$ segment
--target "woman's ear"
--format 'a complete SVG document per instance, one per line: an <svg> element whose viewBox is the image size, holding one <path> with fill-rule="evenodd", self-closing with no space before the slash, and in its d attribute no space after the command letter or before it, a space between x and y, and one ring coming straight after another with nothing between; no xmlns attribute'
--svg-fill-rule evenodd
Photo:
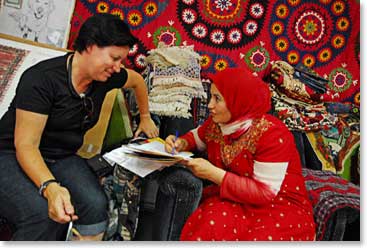
<svg viewBox="0 0 367 248"><path fill-rule="evenodd" d="M94 44L92 45L87 45L85 50L87 53L91 53L95 45L96 46L95 44Z"/></svg>

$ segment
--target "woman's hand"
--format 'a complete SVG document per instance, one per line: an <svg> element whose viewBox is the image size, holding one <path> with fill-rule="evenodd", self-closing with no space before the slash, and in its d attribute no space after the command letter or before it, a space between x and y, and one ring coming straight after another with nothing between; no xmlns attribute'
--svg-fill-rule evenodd
<svg viewBox="0 0 367 248"><path fill-rule="evenodd" d="M48 214L51 219L59 223L66 223L71 221L70 215L73 221L78 219L78 215L75 215L75 211L70 199L70 195L67 189L55 183L53 183L48 186L44 192L44 196L48 199Z"/></svg>
<svg viewBox="0 0 367 248"><path fill-rule="evenodd" d="M200 178L209 180L219 185L220 185L223 179L226 172L226 171L215 166L207 160L202 158L193 158L195 159L188 160L183 163L187 167L192 171L194 175Z"/></svg>
<svg viewBox="0 0 367 248"><path fill-rule="evenodd" d="M149 115L149 116L140 117L140 122L138 127L135 133L134 137L138 137L138 136L141 132L145 133L148 137L149 138L153 138L158 136L159 135L159 131L154 122Z"/></svg>
<svg viewBox="0 0 367 248"><path fill-rule="evenodd" d="M168 153L172 153L172 151L176 154L179 152L186 150L187 146L188 145L186 140L180 138L176 138L176 136L172 135L170 135L166 138L165 143L165 149Z"/></svg>

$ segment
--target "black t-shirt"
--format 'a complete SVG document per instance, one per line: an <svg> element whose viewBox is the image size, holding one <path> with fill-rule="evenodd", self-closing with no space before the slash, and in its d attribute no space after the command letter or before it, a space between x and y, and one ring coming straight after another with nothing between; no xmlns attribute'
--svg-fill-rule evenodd
<svg viewBox="0 0 367 248"><path fill-rule="evenodd" d="M0 151L15 151L14 142L14 133L16 108L46 115L48 115L48 119L42 135L39 148L42 154L45 158L56 159L75 154L83 142L83 137L86 131L82 129L82 123L86 113L83 107L83 100L75 90L68 78L68 74L66 65L68 54L66 55L42 61L26 70L22 75L16 90L16 94L11 103L8 110L3 116L0 121ZM106 82L93 81L89 88L85 93L86 97L92 98L94 109L89 127L92 127L98 120L102 104L105 96L107 92L114 88L121 88L126 83L127 77L127 71L121 68L121 72L113 74Z"/></svg>

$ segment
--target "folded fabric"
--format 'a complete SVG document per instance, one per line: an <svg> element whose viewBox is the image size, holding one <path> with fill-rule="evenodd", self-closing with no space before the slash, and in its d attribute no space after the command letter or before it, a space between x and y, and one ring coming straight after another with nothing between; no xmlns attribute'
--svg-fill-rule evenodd
<svg viewBox="0 0 367 248"><path fill-rule="evenodd" d="M319 76L313 71L309 68L301 64L297 64L295 68L294 76L300 80L303 83L307 85L315 91L320 94L322 94L326 92L326 85L328 81L328 80L323 78Z"/></svg>
<svg viewBox="0 0 367 248"><path fill-rule="evenodd" d="M322 94L326 92L326 88L323 84L324 81L315 75L311 76L312 74L303 70L302 71L298 68L297 70L291 65L284 61L275 61L271 68L270 73L270 82L276 86L285 94L290 98L297 99L304 102L313 104L321 102L321 98Z"/></svg>
<svg viewBox="0 0 367 248"><path fill-rule="evenodd" d="M160 43L157 48L152 50L148 51L149 56L146 59L146 63L155 65L159 67L164 68L172 66L179 66L184 68L188 66L188 61L193 58L197 60L200 60L200 55L194 51L194 46L165 46L164 44Z"/></svg>
<svg viewBox="0 0 367 248"><path fill-rule="evenodd" d="M317 224L316 235L316 240L342 240L344 232L349 224L360 221L360 188L357 186L338 176L331 172L325 171L319 171L307 169L302 169L302 173L305 179L306 188L310 199L313 206L315 222Z"/></svg>
<svg viewBox="0 0 367 248"><path fill-rule="evenodd" d="M147 64L145 80L148 86L149 92L149 104L151 113L161 116L187 118L191 117L191 102L193 98L199 98L206 99L206 94L201 81L200 72L201 69L199 61L200 56L193 50L193 46L168 47L160 46L156 49L149 51L149 55L146 60Z"/></svg>
<svg viewBox="0 0 367 248"><path fill-rule="evenodd" d="M328 113L324 104L325 103L314 103L314 104L290 97L284 93L277 87L271 83L270 88L272 93L273 107L276 116L283 121L290 130L307 131L327 130L334 126L338 119L337 115Z"/></svg>

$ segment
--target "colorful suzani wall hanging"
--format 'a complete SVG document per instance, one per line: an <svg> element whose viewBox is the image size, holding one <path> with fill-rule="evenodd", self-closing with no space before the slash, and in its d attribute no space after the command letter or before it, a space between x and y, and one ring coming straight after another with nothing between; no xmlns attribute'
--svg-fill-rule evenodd
<svg viewBox="0 0 367 248"><path fill-rule="evenodd" d="M201 65L203 78L223 69L237 66L246 67L261 76L266 72L266 68L274 61L282 60L292 65L302 64L314 70L321 76L329 80L328 89L322 98L326 101L349 102L359 105L360 97L360 3L356 0L311 0L307 1L295 0L269 1L261 0L225 0L221 1L207 0L172 0L127 1L107 0L102 1L92 0L77 0L75 9L72 19L69 43L70 48L82 23L86 18L95 13L111 13L117 15L129 24L134 34L139 38L139 42L130 52L128 64L138 71L143 71L146 65L145 60L148 51L157 47L159 42L163 42L167 45L194 45L195 49L201 56Z"/></svg>

